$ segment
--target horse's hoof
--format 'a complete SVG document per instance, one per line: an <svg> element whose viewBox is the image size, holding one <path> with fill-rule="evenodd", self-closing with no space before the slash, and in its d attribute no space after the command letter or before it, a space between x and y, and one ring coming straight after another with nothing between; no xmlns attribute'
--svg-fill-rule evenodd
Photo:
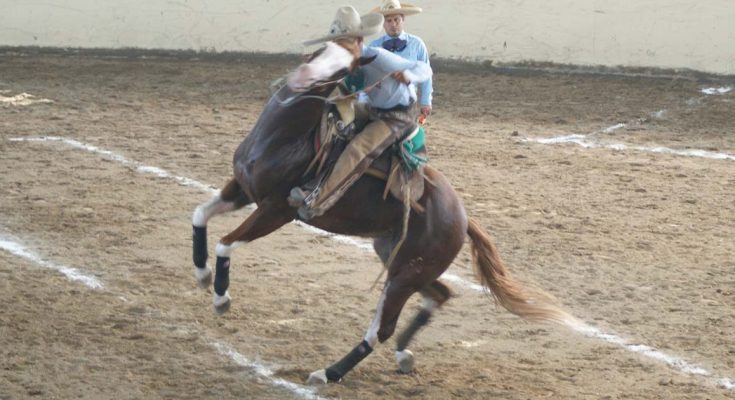
<svg viewBox="0 0 735 400"><path fill-rule="evenodd" d="M207 289L212 285L213 277L212 271L209 267L201 268L195 268L195 275L198 287L202 289Z"/></svg>
<svg viewBox="0 0 735 400"><path fill-rule="evenodd" d="M414 367L414 357L413 353L409 350L405 350L401 351L396 351L395 355L397 363L398 363L400 372L407 374L412 372Z"/></svg>
<svg viewBox="0 0 735 400"><path fill-rule="evenodd" d="M227 313L230 309L231 303L231 299L228 292L224 292L226 293L222 296L217 295L219 294L214 293L214 299L213 303L214 307L214 311L219 315Z"/></svg>
<svg viewBox="0 0 735 400"><path fill-rule="evenodd" d="M326 371L325 369L321 369L310 374L306 382L309 385L322 385L327 384L328 380L326 375Z"/></svg>

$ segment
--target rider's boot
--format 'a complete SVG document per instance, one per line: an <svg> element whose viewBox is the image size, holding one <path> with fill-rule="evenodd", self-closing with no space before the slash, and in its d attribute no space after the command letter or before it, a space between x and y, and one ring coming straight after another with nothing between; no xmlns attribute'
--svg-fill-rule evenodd
<svg viewBox="0 0 735 400"><path fill-rule="evenodd" d="M297 186L291 189L289 196L287 200L290 206L296 208L302 208L318 195L318 190L335 165L340 155L346 146L347 140L338 137L333 143L330 149L324 166L320 173L311 180L301 186Z"/></svg>
<svg viewBox="0 0 735 400"><path fill-rule="evenodd" d="M299 188L295 188L290 192L294 200L304 199L298 211L300 219L307 220L322 215L338 201L349 187L356 181L375 159L390 145L395 142L396 134L386 122L378 120L367 125L363 131L355 136L347 145L344 151L338 152L339 156L327 175L317 186L313 191L307 191Z"/></svg>

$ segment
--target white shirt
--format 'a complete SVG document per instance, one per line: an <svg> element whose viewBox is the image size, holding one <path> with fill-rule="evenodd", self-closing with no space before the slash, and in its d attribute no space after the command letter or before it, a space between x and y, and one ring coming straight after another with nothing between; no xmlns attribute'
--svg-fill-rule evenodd
<svg viewBox="0 0 735 400"><path fill-rule="evenodd" d="M406 47L401 51L396 51L393 53L409 60L417 60L425 62L430 65L428 51L425 44L421 38L403 31L396 37L406 41ZM433 89L432 79L430 78L420 83L416 83L420 91L420 106L431 106ZM369 43L369 47L378 47L383 48L383 43L395 38L387 34Z"/></svg>
<svg viewBox="0 0 735 400"><path fill-rule="evenodd" d="M432 75L432 70L427 63L420 61L409 61L382 48L372 47L363 47L363 57L376 57L372 62L361 67L363 73L365 77L365 87L370 88L367 92L368 102L374 108L388 109L399 105L407 106L416 101L417 97L415 84L428 80ZM411 82L407 85L399 82L390 76L391 73L403 71L406 78ZM376 86L370 87L377 82Z"/></svg>

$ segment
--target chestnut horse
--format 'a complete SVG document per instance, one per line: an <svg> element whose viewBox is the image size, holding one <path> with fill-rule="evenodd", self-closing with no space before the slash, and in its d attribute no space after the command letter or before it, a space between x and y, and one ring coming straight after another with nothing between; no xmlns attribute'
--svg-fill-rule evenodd
<svg viewBox="0 0 735 400"><path fill-rule="evenodd" d="M403 203L392 198L383 199L385 182L371 176L362 176L328 212L304 223L338 234L373 238L374 249L385 265L387 276L378 303L376 313L362 341L343 358L328 368L316 371L309 376L308 383L337 382L371 352L378 342L383 342L393 335L399 315L409 297L418 292L425 298L422 308L398 339L395 356L402 372L412 371L414 359L407 346L418 330L428 322L433 312L450 298L451 291L437 279L445 272L462 247L466 236L470 238L476 275L483 286L492 293L498 303L511 312L527 319L558 321L568 320L569 316L559 308L541 291L521 285L510 276L489 236L477 222L467 217L463 204L445 177L433 167L426 166L424 171L426 178L425 191L418 201L420 211L411 210L405 239L391 258L391 254L403 236ZM327 44L289 76L288 83L270 99L251 132L234 153L234 177L209 201L197 207L193 215L193 255L196 279L201 287L208 287L212 281L212 271L207 265L206 224L212 216L256 203L257 207L240 226L220 240L216 247L216 264L214 278L214 308L219 313L229 310L230 298L228 293L230 257L235 246L247 243L269 234L297 218L297 211L286 203L290 190L310 179L304 172L315 155L314 138L326 99L342 77L362 63L371 61L361 59L361 43L349 40L339 40Z"/></svg>

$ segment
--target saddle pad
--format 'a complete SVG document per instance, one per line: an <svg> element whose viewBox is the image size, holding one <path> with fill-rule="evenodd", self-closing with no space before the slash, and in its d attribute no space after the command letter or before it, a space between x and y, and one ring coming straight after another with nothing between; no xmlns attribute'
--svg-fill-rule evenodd
<svg viewBox="0 0 735 400"><path fill-rule="evenodd" d="M410 171L414 171L429 161L426 155L425 140L425 132L423 126L418 126L415 131L402 141L401 146L401 157L405 167Z"/></svg>

